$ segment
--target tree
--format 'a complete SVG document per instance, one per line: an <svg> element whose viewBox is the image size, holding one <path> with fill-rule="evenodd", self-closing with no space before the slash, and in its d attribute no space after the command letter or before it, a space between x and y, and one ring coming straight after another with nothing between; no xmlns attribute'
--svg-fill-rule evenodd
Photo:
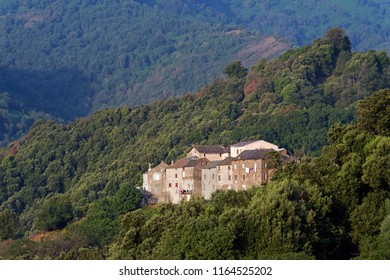
<svg viewBox="0 0 390 280"><path fill-rule="evenodd" d="M228 75L228 78L231 79L233 78L238 79L245 78L248 72L247 68L243 67L241 62L239 61L235 61L226 66L223 71L224 74Z"/></svg>
<svg viewBox="0 0 390 280"><path fill-rule="evenodd" d="M8 209L4 210L5 211L0 212L0 240L7 239L14 237L18 227L18 218L16 214L12 211Z"/></svg>
<svg viewBox="0 0 390 280"><path fill-rule="evenodd" d="M385 89L373 93L370 97L363 100L359 102L358 113L358 124L359 128L365 131L374 135L390 136L390 89Z"/></svg>
<svg viewBox="0 0 390 280"><path fill-rule="evenodd" d="M332 43L339 52L343 50L348 51L352 50L351 49L351 42L347 35L346 37L345 31L342 28L336 27L328 30L325 34L324 39L323 37L324 42L328 43Z"/></svg>
<svg viewBox="0 0 390 280"><path fill-rule="evenodd" d="M38 229L47 230L54 230L64 228L74 217L73 208L69 198L65 195L59 194L52 197L45 201L39 211L37 216L35 220L35 225Z"/></svg>
<svg viewBox="0 0 390 280"><path fill-rule="evenodd" d="M142 197L141 193L138 188L137 190L136 188L124 183L120 186L119 190L114 197L112 203L112 207L113 211L119 214L123 214L134 210L138 208L139 208L141 201Z"/></svg>

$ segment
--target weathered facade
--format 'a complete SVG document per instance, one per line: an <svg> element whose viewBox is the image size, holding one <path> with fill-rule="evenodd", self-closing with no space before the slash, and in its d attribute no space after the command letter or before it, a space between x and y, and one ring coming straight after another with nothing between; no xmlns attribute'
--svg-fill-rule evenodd
<svg viewBox="0 0 390 280"><path fill-rule="evenodd" d="M166 190L166 169L169 165L162 161L161 163L152 169L149 165L149 170L143 174L143 189L148 192L152 194L154 198L154 203L163 203L168 202L169 195Z"/></svg>
<svg viewBox="0 0 390 280"><path fill-rule="evenodd" d="M211 194L217 190L218 184L217 177L218 179L217 170L217 165L222 161L212 161L202 169L202 196L206 199L207 199L211 198Z"/></svg>
<svg viewBox="0 0 390 280"><path fill-rule="evenodd" d="M268 154L275 151L272 149L257 149L255 150L250 150L244 151L235 158L232 159L233 181L233 186L236 191L242 190L246 190L256 185L260 185L268 182L272 176L274 171L270 169L268 163L269 159Z"/></svg>
<svg viewBox="0 0 390 280"><path fill-rule="evenodd" d="M218 164L216 168L217 176L217 189L222 190L228 190L233 189L233 176L231 163L232 161L232 157L227 157L227 158L220 162Z"/></svg>
<svg viewBox="0 0 390 280"><path fill-rule="evenodd" d="M193 196L202 196L202 186L201 184L202 168L208 164L209 160L205 158L191 157L186 158L178 160L171 165L167 167L166 172L166 188L169 195L169 201L173 203L178 203L183 200L189 200Z"/></svg>

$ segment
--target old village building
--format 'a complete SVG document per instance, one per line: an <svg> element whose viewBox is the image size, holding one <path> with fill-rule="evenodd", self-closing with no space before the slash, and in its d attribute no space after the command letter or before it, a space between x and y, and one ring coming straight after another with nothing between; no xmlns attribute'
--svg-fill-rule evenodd
<svg viewBox="0 0 390 280"><path fill-rule="evenodd" d="M187 201L192 197L202 197L209 199L215 190L246 190L253 186L269 182L274 172L269 163L272 155L280 155L287 160L286 151L271 143L261 140L258 141L248 141L235 144L229 147L219 146L203 146L193 145L187 153L187 157L173 162L169 165L163 162L154 168L149 168L149 170L143 174L143 188L154 196L157 202L161 203Z"/></svg>
<svg viewBox="0 0 390 280"><path fill-rule="evenodd" d="M149 163L149 170L143 174L143 189L152 194L154 198L154 202L166 203L169 202L169 194L166 189L166 169L169 165L162 161L161 163L152 169Z"/></svg>
<svg viewBox="0 0 390 280"><path fill-rule="evenodd" d="M254 150L247 150L240 153L237 157L232 159L233 175L233 184L235 190L246 190L251 187L255 185L260 185L269 181L273 174L274 170L269 168L269 158L269 154L276 151L272 149L256 149Z"/></svg>
<svg viewBox="0 0 390 280"><path fill-rule="evenodd" d="M169 194L169 201L173 203L178 203L183 200L189 200L193 196L198 197L202 196L201 180L202 170L210 161L206 158L200 158L193 156L187 158L181 159L174 162L166 168L166 189Z"/></svg>

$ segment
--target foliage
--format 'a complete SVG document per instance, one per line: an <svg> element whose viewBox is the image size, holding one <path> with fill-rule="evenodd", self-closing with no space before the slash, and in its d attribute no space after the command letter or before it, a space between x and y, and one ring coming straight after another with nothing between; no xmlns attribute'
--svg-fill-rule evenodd
<svg viewBox="0 0 390 280"><path fill-rule="evenodd" d="M243 67L240 61L235 61L237 62L233 62L226 66L223 71L230 79L234 78L239 79L245 78L247 75L247 69Z"/></svg>
<svg viewBox="0 0 390 280"><path fill-rule="evenodd" d="M269 259L290 258L313 258L314 254L327 252L325 245L329 246L331 240L323 241L334 235L325 217L329 208L330 198L324 197L312 189L307 191L296 183L281 182L271 185L266 189L254 189L250 192L219 192L212 197L210 201L195 200L179 205L165 205L160 207L156 215L147 219L140 210L126 215L122 222L121 231L116 242L111 245L110 252L110 258L151 259L250 259L265 258ZM235 203L240 200L247 203Z"/></svg>
<svg viewBox="0 0 390 280"><path fill-rule="evenodd" d="M6 239L10 239L14 237L16 232L18 228L18 218L16 214L12 211L8 209L4 210L5 211L0 212L0 240Z"/></svg>
<svg viewBox="0 0 390 280"><path fill-rule="evenodd" d="M340 43L339 36L328 36L266 63L263 59L246 78L246 69L234 62L233 73L224 80L218 79L197 93L131 108L105 109L69 124L41 120L34 123L29 133L10 149L3 149L0 154L0 211L12 210L18 218L17 228L26 239L32 231L64 229L61 237L41 242L16 241L4 246L4 258L56 258L67 259L90 258L167 259L221 259L282 258L348 259L359 256L370 258L386 258L388 215L386 204L389 197L388 156L389 144L388 117L389 99L388 80L389 58L381 52L350 53L348 44ZM261 138L296 152L300 161L290 163L279 170L273 183L244 192L216 192L209 201L199 199L178 205L163 205L150 214L141 208L142 194L138 187L149 162L155 165L181 157L192 144L231 144L239 141ZM253 93L243 95L250 76L256 78ZM26 246L32 250L27 253L22 249L17 253L18 246ZM306 157L318 154L316 159ZM273 164L280 165L276 157ZM7 232L7 238L15 234Z"/></svg>
<svg viewBox="0 0 390 280"><path fill-rule="evenodd" d="M43 204L38 213L36 217L35 223L35 227L39 229L48 230L52 230L64 228L74 217L72 205L69 198L61 194L59 194L47 199Z"/></svg>
<svg viewBox="0 0 390 280"><path fill-rule="evenodd" d="M111 1L80 0L64 1L14 0L0 2L0 93L9 92L8 108L3 108L4 98L0 96L0 145L5 146L26 133L35 119L42 118L54 118L69 121L81 116L85 116L102 108L143 104L196 91L221 75L223 67L240 56L240 50L254 50L256 57L256 44L263 36L272 35L294 46L305 46L333 26L339 26L348 30L349 38L344 38L345 32L337 28L327 33L322 43L326 44L334 40L333 48L341 50L337 62L336 73L343 71L351 55L350 50L350 40L357 51L364 51L370 49L389 50L389 34L388 5L379 1L354 0L340 1L256 1L223 0L209 1L168 0L138 1L129 0ZM277 83L285 99L297 102L302 98L295 94L301 91L305 100L312 87L302 79L286 79L283 74ZM340 91L339 86L346 82L336 79L328 89L329 98L348 104L342 100L354 98L354 92ZM370 70L359 63L348 68L352 75L347 81L356 84L356 77ZM266 94L257 107L266 109L275 97ZM299 74L313 76L313 69L302 67ZM374 88L378 81L367 76L366 82ZM373 61L366 60L366 67L371 68ZM342 94L341 98L332 96ZM318 143L317 148L324 144Z"/></svg>
<svg viewBox="0 0 390 280"><path fill-rule="evenodd" d="M258 33L244 30L237 36L228 33L238 27L228 24L220 24L197 15L189 16L179 15L173 10L165 6L149 5L143 1L93 1L89 0L75 1L22 1L16 0L11 3L0 1L0 41L5 43L0 45L0 92L10 92L11 103L24 107L19 110L13 110L6 115L9 126L4 137L0 137L1 144L6 144L24 134L36 118L29 113L35 111L42 112L66 121L73 121L76 117L85 116L102 108L122 106L133 106L195 91L220 76L224 65L235 58L236 53L245 46L261 38Z"/></svg>
<svg viewBox="0 0 390 280"><path fill-rule="evenodd" d="M24 106L20 103L15 100L11 99L9 93L5 92L0 94L0 146L4 146L8 144L13 140L19 138L28 132L29 127L31 126L35 119L39 115L34 116L32 111L31 114L26 113Z"/></svg>

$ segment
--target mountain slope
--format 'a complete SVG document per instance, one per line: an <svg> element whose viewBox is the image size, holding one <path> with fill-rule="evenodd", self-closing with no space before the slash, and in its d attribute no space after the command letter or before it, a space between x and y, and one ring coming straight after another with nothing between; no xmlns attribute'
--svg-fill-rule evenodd
<svg viewBox="0 0 390 280"><path fill-rule="evenodd" d="M260 35L243 30L240 34L229 34L233 27L210 23L193 17L178 17L172 12L133 1L88 1L47 1L43 3L39 1L10 1L8 5L3 2L0 23L1 34L0 61L8 75L4 77L7 91L24 102L26 106L69 120L81 115L86 115L97 108L145 103L164 97L179 95L196 90L217 76L227 62L233 59L238 51L247 44L260 39Z"/></svg>
<svg viewBox="0 0 390 280"><path fill-rule="evenodd" d="M238 62L231 63L223 70L228 79L215 81L197 93L131 108L105 109L66 125L50 121L37 121L27 135L0 153L0 210L6 217L12 216L18 226L5 236L27 235L34 231L60 229L72 222L80 221L71 226L82 227L89 246L103 246L111 242L118 230L118 216L140 207L141 196L136 187L141 184L141 175L150 162L155 166L162 160L168 162L183 155L191 144L231 144L242 140L263 139L295 152L295 156L318 155L323 146L327 144L327 133L332 124L339 122L346 123L354 121L357 102L377 90L390 87L390 59L384 52L351 53L349 40L342 29L332 29L310 46L290 50L280 57L269 61L259 60L247 77L247 70ZM49 213L58 213L58 221L46 218L54 216Z"/></svg>
<svg viewBox="0 0 390 280"><path fill-rule="evenodd" d="M270 1L232 0L200 1L167 1L156 0L148 2L161 7L168 6L179 13L190 14L200 14L202 10L205 19L212 17L219 22L226 22L243 25L252 30L257 30L266 35L275 35L288 41L294 45L301 46L308 44L330 28L337 26L346 29L355 49L362 51L373 49L390 51L390 36L389 32L390 22L389 18L390 8L390 3L386 1L348 0L349 1L327 0Z"/></svg>
<svg viewBox="0 0 390 280"><path fill-rule="evenodd" d="M377 49L388 49L389 37L388 3L355 0L345 1L282 1L277 2L235 1L145 0L97 1L93 0L69 1L8 0L0 2L0 92L8 92L13 103L22 104L24 113L36 120L36 114L71 121L77 117L87 115L98 109L126 105L131 106L196 91L217 77L221 77L222 68L230 62L238 58L246 66L252 65L260 56L270 58L283 52L289 44L300 45L308 44L330 27L338 25L345 27L356 50ZM0 135L0 140L3 145L25 133L29 127L23 125L16 130L11 128ZM17 127L17 120L7 113L7 119L12 121L11 127Z"/></svg>

